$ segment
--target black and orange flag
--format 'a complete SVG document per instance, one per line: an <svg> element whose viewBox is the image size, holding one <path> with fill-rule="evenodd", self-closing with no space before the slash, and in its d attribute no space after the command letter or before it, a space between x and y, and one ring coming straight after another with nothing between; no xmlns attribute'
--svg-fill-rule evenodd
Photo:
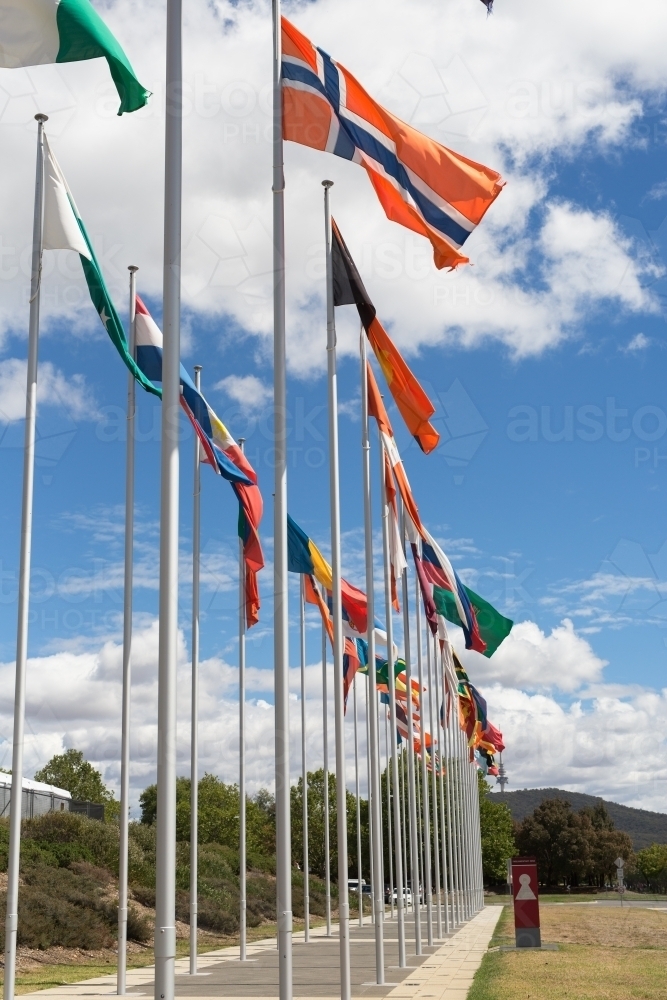
<svg viewBox="0 0 667 1000"><path fill-rule="evenodd" d="M435 413L435 408L376 316L376 310L364 286L355 264L336 224L332 218L332 251L334 306L353 304L357 306L360 318L394 400L409 430L424 453L428 454L435 449L439 441L439 434L430 422L430 417Z"/></svg>

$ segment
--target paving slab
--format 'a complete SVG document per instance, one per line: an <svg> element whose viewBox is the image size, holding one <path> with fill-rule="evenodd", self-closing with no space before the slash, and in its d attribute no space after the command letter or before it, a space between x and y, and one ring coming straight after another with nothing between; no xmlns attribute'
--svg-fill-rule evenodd
<svg viewBox="0 0 667 1000"><path fill-rule="evenodd" d="M397 926L395 920L385 919L385 984L377 985L375 981L375 947L374 928L369 919L363 928L353 921L350 928L350 955L352 996L406 1000L464 1000L502 910L502 906L489 906L445 939L431 947L425 945L421 957L414 954L414 922L411 914L406 920L407 968L398 969ZM205 953L198 960L199 976L190 977L188 957L176 960L176 1000L271 1000L278 997L278 956L275 937L249 944L247 954L252 961L240 963L238 946ZM293 995L300 1000L338 1000L340 993L339 960L339 942L336 926L328 939L324 927L311 931L310 941L306 946L302 933L295 934L293 950ZM56 997L60 1000L115 996L116 981L113 975L23 995L34 1000L38 997ZM153 995L154 967L127 971L127 995L137 997ZM426 940L426 924L424 920L421 933Z"/></svg>

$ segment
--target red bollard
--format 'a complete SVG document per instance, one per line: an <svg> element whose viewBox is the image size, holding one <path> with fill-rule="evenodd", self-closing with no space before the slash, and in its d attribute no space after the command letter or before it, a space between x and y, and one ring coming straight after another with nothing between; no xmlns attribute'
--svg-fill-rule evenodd
<svg viewBox="0 0 667 1000"><path fill-rule="evenodd" d="M514 904L515 940L517 948L541 947L540 921L539 912L537 864L535 858L513 858L512 863L512 892Z"/></svg>

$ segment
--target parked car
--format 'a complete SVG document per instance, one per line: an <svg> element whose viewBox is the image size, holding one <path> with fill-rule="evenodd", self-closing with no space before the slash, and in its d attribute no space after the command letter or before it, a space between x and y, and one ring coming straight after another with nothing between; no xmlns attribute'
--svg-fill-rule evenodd
<svg viewBox="0 0 667 1000"><path fill-rule="evenodd" d="M348 879L348 892L359 893L359 879ZM364 878L361 881L362 893L370 892L370 886L367 887Z"/></svg>
<svg viewBox="0 0 667 1000"><path fill-rule="evenodd" d="M399 889L394 889L393 894L388 888L385 894L385 901L388 905L392 900L392 895L394 904L398 904L399 893ZM411 888L403 889L402 897L405 906L412 905L412 899Z"/></svg>

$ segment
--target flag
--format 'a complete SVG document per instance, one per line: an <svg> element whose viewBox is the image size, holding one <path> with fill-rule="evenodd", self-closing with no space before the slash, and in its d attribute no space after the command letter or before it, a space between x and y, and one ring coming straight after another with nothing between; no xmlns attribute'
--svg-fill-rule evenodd
<svg viewBox="0 0 667 1000"><path fill-rule="evenodd" d="M463 589L476 620L480 637L485 647L482 651L486 657L490 657L509 634L513 626L513 621L503 616L490 604L469 588L464 585ZM438 613L451 622L462 627L462 622L451 589L435 585L433 589L433 597Z"/></svg>
<svg viewBox="0 0 667 1000"><path fill-rule="evenodd" d="M396 499L396 489L391 464L386 450L383 445L383 455L385 494L387 509L387 530L391 579L390 584L392 606L396 612L400 612L397 588L397 582L407 567L407 562L404 555L398 520L398 511Z"/></svg>
<svg viewBox="0 0 667 1000"><path fill-rule="evenodd" d="M288 568L290 572L312 575L320 582L327 592L331 593L333 585L332 569L315 544L288 514ZM368 617L366 595L361 591L343 579L341 583L341 594L343 613L354 630L356 635L361 635L366 632Z"/></svg>
<svg viewBox="0 0 667 1000"><path fill-rule="evenodd" d="M435 413L435 408L377 318L375 308L364 286L355 264L336 224L332 218L332 258L334 306L353 304L357 306L360 318L393 398L409 430L424 453L429 454L438 444L439 434L428 420Z"/></svg>
<svg viewBox="0 0 667 1000"><path fill-rule="evenodd" d="M487 8L488 13L492 13L494 0L481 0L481 2L483 2Z"/></svg>
<svg viewBox="0 0 667 1000"><path fill-rule="evenodd" d="M245 588L246 624L249 629L259 620L259 594L256 575L265 565L259 534L259 526L263 512L263 503L255 472L247 458L222 422L192 381L182 364L180 368L181 405L194 429L202 449L202 460L211 466L217 474L230 481L239 502L238 533L243 545ZM162 381L163 335L138 294L135 301L136 360L144 375L154 381Z"/></svg>
<svg viewBox="0 0 667 1000"><path fill-rule="evenodd" d="M321 593L317 582L312 574L304 574L304 596L305 602L317 606L320 611L322 621L330 640L332 648L334 639L333 628L333 624L329 610Z"/></svg>
<svg viewBox="0 0 667 1000"><path fill-rule="evenodd" d="M89 237L61 169L44 135L44 202L43 249L68 249L79 253L91 299L105 329L125 364L144 389L161 397L161 392L141 370L130 353L123 325L111 299Z"/></svg>
<svg viewBox="0 0 667 1000"><path fill-rule="evenodd" d="M287 20L282 18L282 39L283 137L289 140L351 160L364 167L388 218L428 238L433 246L436 268L454 267L469 260L459 250L502 189L503 181L498 173L443 146L403 122L373 100L350 73L321 49L317 48Z"/></svg>
<svg viewBox="0 0 667 1000"><path fill-rule="evenodd" d="M139 82L125 53L116 39L89 0L0 0L0 67L15 68L46 64L73 62L101 57L106 59L121 101L118 114L135 111L146 105L150 94Z"/></svg>
<svg viewBox="0 0 667 1000"><path fill-rule="evenodd" d="M381 433L385 454L394 476L407 514L419 532L423 531L419 514L395 440L393 430L371 366L367 364L368 409L369 415L375 418Z"/></svg>

